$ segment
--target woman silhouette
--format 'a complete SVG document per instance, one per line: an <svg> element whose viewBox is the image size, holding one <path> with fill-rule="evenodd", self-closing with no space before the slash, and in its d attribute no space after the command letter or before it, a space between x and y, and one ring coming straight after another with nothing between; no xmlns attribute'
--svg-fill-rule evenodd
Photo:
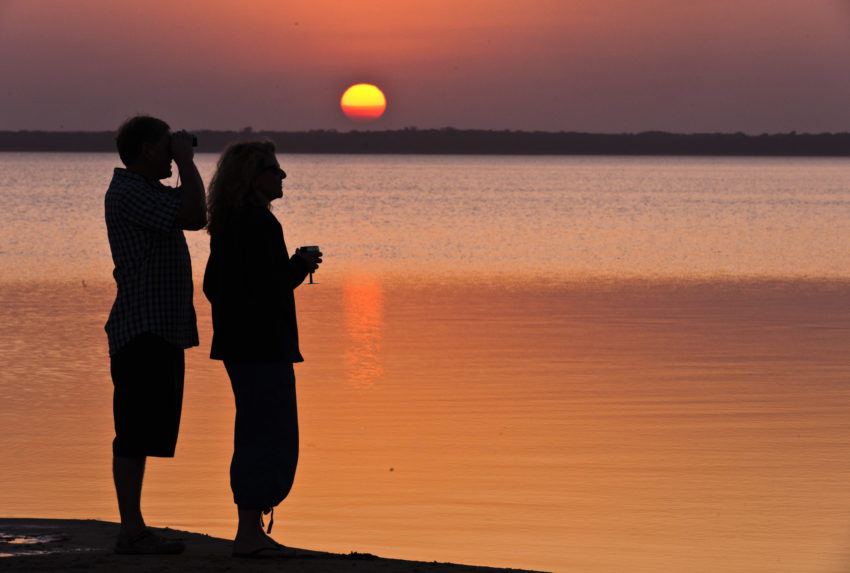
<svg viewBox="0 0 850 573"><path fill-rule="evenodd" d="M321 262L321 252L297 252L291 258L288 254L281 226L270 210L270 202L282 196L282 182L286 175L276 159L274 143L268 141L232 143L222 154L209 187L207 228L210 235L210 254L205 273L203 289L212 306L213 336L210 358L223 360L233 389L236 406L234 449L230 470L230 480L239 520L232 551L234 557L290 557L299 553L276 542L263 531L262 514L272 512L268 533L273 522L273 509L288 495L293 483L298 457L298 424L293 363L303 361L299 348L293 291Z"/></svg>

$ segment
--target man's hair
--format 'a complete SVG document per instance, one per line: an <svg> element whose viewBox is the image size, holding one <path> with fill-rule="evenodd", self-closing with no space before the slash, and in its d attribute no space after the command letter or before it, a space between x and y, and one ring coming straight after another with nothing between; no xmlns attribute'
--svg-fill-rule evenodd
<svg viewBox="0 0 850 573"><path fill-rule="evenodd" d="M116 138L116 144L121 161L126 166L130 166L141 156L144 143L156 143L169 129L169 125L160 119L143 115L138 115L127 120L120 126Z"/></svg>

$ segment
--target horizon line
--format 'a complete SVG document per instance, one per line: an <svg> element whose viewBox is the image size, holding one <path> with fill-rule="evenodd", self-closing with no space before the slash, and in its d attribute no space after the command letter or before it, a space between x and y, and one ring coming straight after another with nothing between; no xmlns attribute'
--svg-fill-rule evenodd
<svg viewBox="0 0 850 573"><path fill-rule="evenodd" d="M295 130L272 129L260 128L256 129L251 126L246 126L238 129L226 128L194 128L187 130L193 132L251 134L278 133L288 134L297 133L326 133L345 134L352 133L361 134L407 132L427 132L431 131L450 132L515 134L578 135L621 136L651 135L649 134L687 136L716 136L723 135L753 137L772 136L803 136L848 135L850 131L799 132L797 130L753 133L741 131L704 131L682 132L653 129L637 131L602 132L567 130L548 131L544 130L483 128L457 128L450 126L430 128L423 128L412 126L390 129L356 129L342 130L335 128L318 128ZM118 129L97 129L93 130L71 129L0 129L0 133L96 134L109 133L116 133Z"/></svg>

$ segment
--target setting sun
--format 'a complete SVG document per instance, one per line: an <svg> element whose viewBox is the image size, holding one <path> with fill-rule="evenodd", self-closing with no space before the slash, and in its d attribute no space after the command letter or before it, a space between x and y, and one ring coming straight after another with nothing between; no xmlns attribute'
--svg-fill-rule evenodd
<svg viewBox="0 0 850 573"><path fill-rule="evenodd" d="M374 85L361 83L349 87L343 94L340 101L340 105L342 110L347 117L355 121L362 122L372 121L381 117L386 108L386 98L380 89Z"/></svg>

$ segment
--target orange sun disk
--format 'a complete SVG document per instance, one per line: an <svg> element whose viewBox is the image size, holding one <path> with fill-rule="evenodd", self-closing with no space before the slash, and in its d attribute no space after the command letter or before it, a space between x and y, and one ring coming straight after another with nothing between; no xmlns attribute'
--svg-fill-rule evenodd
<svg viewBox="0 0 850 573"><path fill-rule="evenodd" d="M348 88L342 95L340 102L341 109L348 118L358 122L366 122L375 120L382 116L386 108L386 98L379 88L371 84L356 84Z"/></svg>

